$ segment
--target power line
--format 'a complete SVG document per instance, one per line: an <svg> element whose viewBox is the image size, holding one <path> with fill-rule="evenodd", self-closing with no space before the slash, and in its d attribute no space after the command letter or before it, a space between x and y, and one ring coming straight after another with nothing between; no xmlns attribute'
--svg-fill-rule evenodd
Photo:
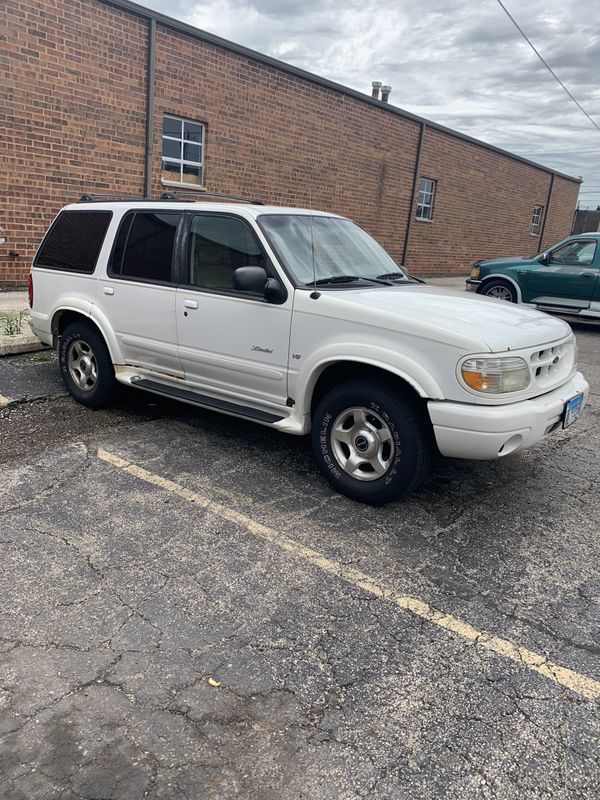
<svg viewBox="0 0 600 800"><path fill-rule="evenodd" d="M497 0L498 3L539 59L570 98L577 106L594 126L594 127L600 131L600 126L589 114L577 100L548 64L509 11L501 0Z"/></svg>

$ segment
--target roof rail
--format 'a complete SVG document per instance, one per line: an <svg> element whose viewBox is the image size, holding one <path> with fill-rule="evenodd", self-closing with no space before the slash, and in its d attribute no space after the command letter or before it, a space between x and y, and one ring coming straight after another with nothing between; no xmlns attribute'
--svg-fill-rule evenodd
<svg viewBox="0 0 600 800"><path fill-rule="evenodd" d="M205 198L215 198L240 202L256 205L264 205L263 201L255 199L249 199L233 195L213 193L208 193L204 192L200 193L196 191L185 191L181 192L177 191L165 191L160 195L159 200L167 200L178 201L182 195L190 195L195 197L200 202Z"/></svg>
<svg viewBox="0 0 600 800"><path fill-rule="evenodd" d="M178 201L183 196L193 196L195 200L201 201L205 198L215 198L257 205L265 205L262 201L255 199L249 199L227 194L207 193L203 192L200 194L196 191L185 191L181 192L171 191L165 191L159 196L158 201ZM92 202L115 201L157 202L156 198L106 194L84 193L77 202L82 203Z"/></svg>
<svg viewBox="0 0 600 800"><path fill-rule="evenodd" d="M139 201L137 202L146 201L151 202L154 198L119 195L84 193L77 202L81 203L90 202L115 201Z"/></svg>

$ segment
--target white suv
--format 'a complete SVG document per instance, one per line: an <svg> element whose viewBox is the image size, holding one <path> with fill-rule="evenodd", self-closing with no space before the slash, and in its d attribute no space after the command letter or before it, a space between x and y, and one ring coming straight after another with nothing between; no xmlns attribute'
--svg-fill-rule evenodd
<svg viewBox="0 0 600 800"><path fill-rule="evenodd" d="M424 480L434 454L471 459L497 459L532 445L556 429L574 423L585 403L589 386L576 367L576 343L569 325L535 310L429 286L409 277L367 233L349 220L332 214L239 202L184 202L170 195L158 200L103 201L86 194L79 203L65 207L53 222L34 260L31 277L32 323L40 340L59 349L61 370L69 393L90 408L110 404L118 382L247 419L293 434L311 434L315 456L323 473L337 490L359 501L381 505L416 487Z"/></svg>

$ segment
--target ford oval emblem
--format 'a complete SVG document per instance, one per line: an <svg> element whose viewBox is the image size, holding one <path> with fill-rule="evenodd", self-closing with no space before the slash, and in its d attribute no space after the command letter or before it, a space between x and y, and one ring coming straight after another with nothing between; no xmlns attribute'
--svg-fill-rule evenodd
<svg viewBox="0 0 600 800"><path fill-rule="evenodd" d="M553 359L552 364L555 365L559 362L560 358L561 357L557 356Z"/></svg>

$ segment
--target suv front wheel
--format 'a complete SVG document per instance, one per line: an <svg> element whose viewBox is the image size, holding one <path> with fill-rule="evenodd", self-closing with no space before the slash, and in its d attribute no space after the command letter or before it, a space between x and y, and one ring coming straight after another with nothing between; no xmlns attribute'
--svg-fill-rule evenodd
<svg viewBox="0 0 600 800"><path fill-rule="evenodd" d="M398 498L421 485L428 473L434 449L430 426L423 409L416 403L401 396L394 386L383 381L354 380L341 384L325 395L314 412L312 423L312 445L319 467L331 485L338 491L355 500L374 505L382 505Z"/></svg>
<svg viewBox="0 0 600 800"><path fill-rule="evenodd" d="M59 359L63 380L70 394L79 402L91 408L99 408L110 404L115 398L118 385L115 379L112 361L107 347L103 339L93 326L85 321L70 323L62 333L59 350Z"/></svg>

